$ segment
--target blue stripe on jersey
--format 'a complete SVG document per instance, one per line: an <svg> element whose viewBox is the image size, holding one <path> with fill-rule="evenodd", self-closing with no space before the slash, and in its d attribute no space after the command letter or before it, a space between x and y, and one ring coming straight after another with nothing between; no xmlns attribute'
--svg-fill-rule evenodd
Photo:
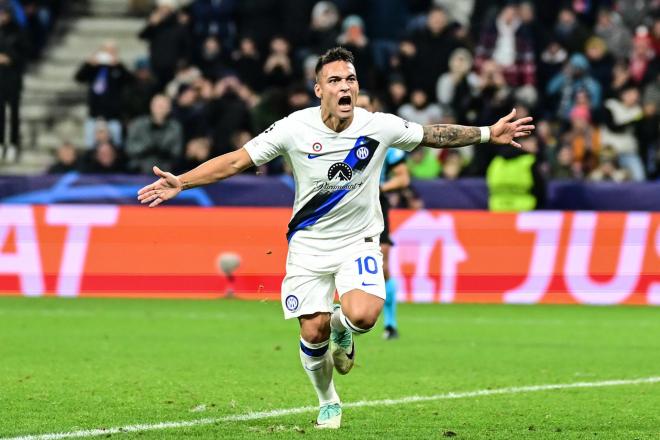
<svg viewBox="0 0 660 440"><path fill-rule="evenodd" d="M316 194L313 198L296 213L288 225L287 240L290 241L293 236L297 231L313 225L321 218L335 207L348 193L349 189L340 189L332 192ZM368 137L360 136L356 141L353 148L349 152L343 162L350 166L354 170L364 170L371 160L380 142ZM357 151L364 148L359 154L365 157L360 158Z"/></svg>
<svg viewBox="0 0 660 440"><path fill-rule="evenodd" d="M300 343L300 347L301 351L307 355L313 357L318 357L322 356L327 352L329 345L329 344L326 345L322 347L316 349L308 347L301 341Z"/></svg>

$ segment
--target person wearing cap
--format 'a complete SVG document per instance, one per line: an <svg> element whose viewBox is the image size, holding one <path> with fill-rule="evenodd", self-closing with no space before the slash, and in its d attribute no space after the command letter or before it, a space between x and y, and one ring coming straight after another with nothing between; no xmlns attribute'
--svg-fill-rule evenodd
<svg viewBox="0 0 660 440"><path fill-rule="evenodd" d="M572 55L562 71L552 78L547 87L547 95L558 99L557 112L558 117L565 121L569 120L570 112L575 103L575 98L577 90L584 90L588 94L590 107L595 110L601 105L602 99L602 90L600 85L589 73L590 66L586 57L578 52Z"/></svg>

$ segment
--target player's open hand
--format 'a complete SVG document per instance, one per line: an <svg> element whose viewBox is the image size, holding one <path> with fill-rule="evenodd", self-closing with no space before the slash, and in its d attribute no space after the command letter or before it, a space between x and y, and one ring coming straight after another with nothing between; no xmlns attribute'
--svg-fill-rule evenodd
<svg viewBox="0 0 660 440"><path fill-rule="evenodd" d="M149 185L145 186L138 191L138 200L143 204L149 203L149 208L157 206L165 201L176 197L182 190L182 184L180 180L171 173L163 171L154 165L153 170L156 175L160 177L157 181Z"/></svg>
<svg viewBox="0 0 660 440"><path fill-rule="evenodd" d="M515 121L516 111L514 108L509 114L498 120L499 121L490 127L490 142L494 144L503 145L511 145L518 148L522 148L520 144L516 140L517 138L527 136L535 129L535 125L530 125L533 119L532 117L527 117L516 120Z"/></svg>

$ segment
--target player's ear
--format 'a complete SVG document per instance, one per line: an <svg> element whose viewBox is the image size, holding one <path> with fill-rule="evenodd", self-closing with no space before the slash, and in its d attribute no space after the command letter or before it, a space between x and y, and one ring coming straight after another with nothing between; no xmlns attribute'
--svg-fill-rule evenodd
<svg viewBox="0 0 660 440"><path fill-rule="evenodd" d="M320 99L321 99L321 88L317 81L314 86L314 92L316 97Z"/></svg>

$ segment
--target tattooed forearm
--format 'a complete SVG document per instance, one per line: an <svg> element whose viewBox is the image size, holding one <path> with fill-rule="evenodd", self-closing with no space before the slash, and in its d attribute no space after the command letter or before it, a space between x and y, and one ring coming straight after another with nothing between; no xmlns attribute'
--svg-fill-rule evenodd
<svg viewBox="0 0 660 440"><path fill-rule="evenodd" d="M479 127L448 124L438 124L434 125L427 125L423 127L423 137L421 145L437 148L447 148L460 147L479 143L481 138Z"/></svg>

